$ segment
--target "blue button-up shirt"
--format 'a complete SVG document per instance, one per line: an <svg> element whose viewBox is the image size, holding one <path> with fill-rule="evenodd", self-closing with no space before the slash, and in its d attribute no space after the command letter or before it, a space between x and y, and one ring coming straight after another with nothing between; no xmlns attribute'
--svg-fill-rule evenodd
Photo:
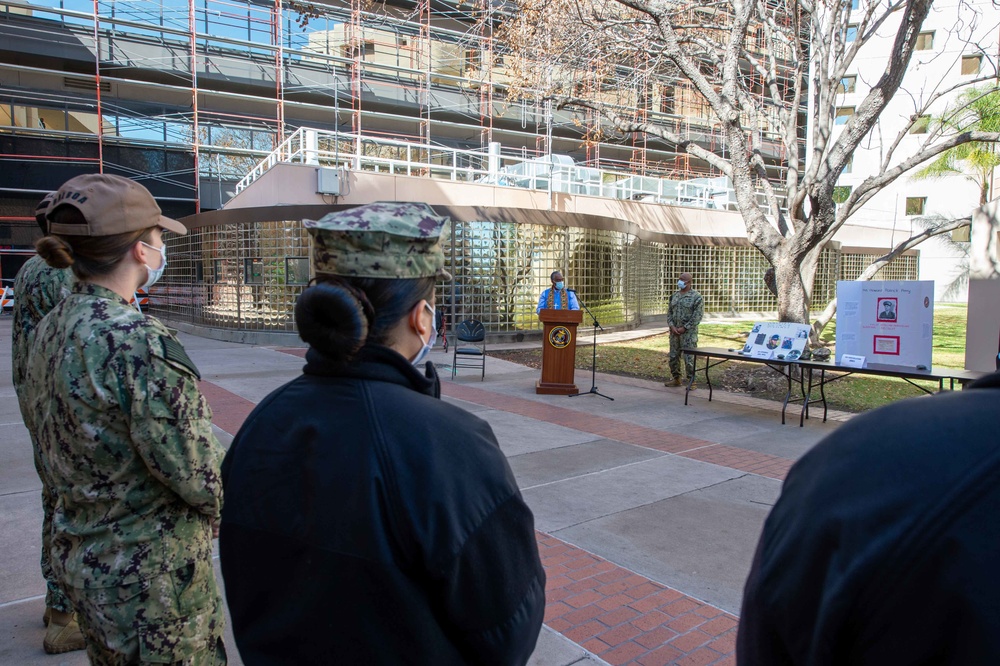
<svg viewBox="0 0 1000 666"><path fill-rule="evenodd" d="M579 310L580 308L575 292L567 291L568 299L568 307L561 303L561 291L556 291L554 295L554 309L562 309ZM539 299L538 305L536 309L536 313L547 307L548 297L552 289L550 288L543 291Z"/></svg>

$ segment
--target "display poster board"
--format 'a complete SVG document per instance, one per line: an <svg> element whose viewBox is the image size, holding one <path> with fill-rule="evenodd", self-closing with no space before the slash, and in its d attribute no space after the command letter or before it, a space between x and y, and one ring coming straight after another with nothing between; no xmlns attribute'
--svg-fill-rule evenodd
<svg viewBox="0 0 1000 666"><path fill-rule="evenodd" d="M932 358L934 281L838 281L837 286L837 300L836 361L840 362L844 354L866 356L867 362L913 368L921 365L930 369Z"/></svg>
<svg viewBox="0 0 1000 666"><path fill-rule="evenodd" d="M808 341L811 325L803 324L776 322L756 322L753 327L740 353L756 358L765 358L794 361L799 359Z"/></svg>

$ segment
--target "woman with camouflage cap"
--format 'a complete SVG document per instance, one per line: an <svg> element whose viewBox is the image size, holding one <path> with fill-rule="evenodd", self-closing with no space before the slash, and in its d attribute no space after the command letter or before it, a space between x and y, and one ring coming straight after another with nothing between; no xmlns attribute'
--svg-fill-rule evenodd
<svg viewBox="0 0 1000 666"><path fill-rule="evenodd" d="M231 446L222 468L227 501L220 534L220 556L237 644L245 664L524 664L533 651L542 621L545 580L534 537L533 520L488 423L440 399L440 386L432 364L415 369L434 343L434 288L437 278L448 278L439 241L443 221L426 205L379 203L349 209L305 224L313 238L315 282L300 297L295 309L300 335L310 346L303 375L270 394L250 415Z"/></svg>
<svg viewBox="0 0 1000 666"><path fill-rule="evenodd" d="M167 261L162 232L187 233L183 225L164 216L149 192L136 182L117 176L99 174L74 177L59 189L49 211L49 234L37 243L38 253L54 268L70 267L77 279L70 294L38 323L27 373L28 403L33 415L43 468L55 497L50 550L52 564L74 606L92 664L182 663L194 665L227 663L221 638L224 616L211 562L213 527L220 515L222 490L219 468L223 452L211 430L211 412L197 386L198 372L179 343L158 320L145 316L128 302L137 287L149 287L162 273Z"/></svg>

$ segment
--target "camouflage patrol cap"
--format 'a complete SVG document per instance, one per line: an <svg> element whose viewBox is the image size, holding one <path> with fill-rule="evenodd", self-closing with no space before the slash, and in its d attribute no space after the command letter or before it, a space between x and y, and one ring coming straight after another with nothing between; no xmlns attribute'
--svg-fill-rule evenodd
<svg viewBox="0 0 1000 666"><path fill-rule="evenodd" d="M444 268L445 258L440 245L440 235L446 219L437 215L428 205L422 203L376 202L329 214L317 221L304 219L303 224L314 239L313 268L317 274L386 279L406 279L434 277L450 280L451 276Z"/></svg>

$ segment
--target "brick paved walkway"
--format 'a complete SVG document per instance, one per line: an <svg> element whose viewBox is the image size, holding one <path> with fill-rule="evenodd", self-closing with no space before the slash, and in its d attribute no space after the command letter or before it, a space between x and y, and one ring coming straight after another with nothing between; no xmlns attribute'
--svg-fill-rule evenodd
<svg viewBox="0 0 1000 666"><path fill-rule="evenodd" d="M698 666L735 664L736 617L614 564L545 533L538 532L538 546L547 577L545 624L613 665L634 664L645 666L660 666L671 664Z"/></svg>
<svg viewBox="0 0 1000 666"><path fill-rule="evenodd" d="M605 438L715 464L783 481L793 461L775 456L672 433L668 431L637 425L621 420L593 415L517 397L504 395L462 384L442 382L442 394L496 409L586 432Z"/></svg>

